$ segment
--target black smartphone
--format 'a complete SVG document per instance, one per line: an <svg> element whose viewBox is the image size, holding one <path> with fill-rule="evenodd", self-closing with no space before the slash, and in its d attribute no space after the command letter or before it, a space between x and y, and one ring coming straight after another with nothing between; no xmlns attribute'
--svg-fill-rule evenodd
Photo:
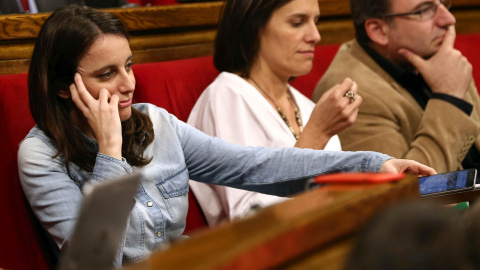
<svg viewBox="0 0 480 270"><path fill-rule="evenodd" d="M476 182L477 169L469 169L467 170L457 171L433 175L419 178L420 194L422 196L432 196L440 194L451 193L467 190L474 189Z"/></svg>

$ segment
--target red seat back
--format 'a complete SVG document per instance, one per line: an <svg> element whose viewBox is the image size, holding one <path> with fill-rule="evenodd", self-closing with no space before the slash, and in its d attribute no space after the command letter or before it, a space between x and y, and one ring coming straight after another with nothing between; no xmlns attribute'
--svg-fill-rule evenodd
<svg viewBox="0 0 480 270"><path fill-rule="evenodd" d="M19 142L23 139L34 124L29 109L26 74L0 76L0 116L0 129L0 147L2 151L0 162L1 169L0 174L0 238L3 242L0 246L0 268L11 269L49 269L49 265L42 251L42 246L38 240L35 229L29 215L27 203L20 185L17 166L17 151Z"/></svg>
<svg viewBox="0 0 480 270"><path fill-rule="evenodd" d="M477 89L480 94L480 89L478 84L480 81L480 55L478 47L478 44L480 44L480 33L475 34L461 34L457 35L455 43L455 48L462 52L462 53L469 61L473 67L473 78L477 83Z"/></svg>
<svg viewBox="0 0 480 270"><path fill-rule="evenodd" d="M134 65L133 68L137 83L134 98L134 102L148 102L163 108L176 116L182 121L186 121L192 109L198 98L206 87L214 80L218 73L213 64L213 58L211 56L196 58Z"/></svg>

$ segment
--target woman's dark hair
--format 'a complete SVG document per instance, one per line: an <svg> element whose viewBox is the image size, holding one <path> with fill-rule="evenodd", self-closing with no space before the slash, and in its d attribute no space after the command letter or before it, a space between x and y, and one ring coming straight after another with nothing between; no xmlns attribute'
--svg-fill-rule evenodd
<svg viewBox="0 0 480 270"><path fill-rule="evenodd" d="M259 49L259 32L267 23L270 19L274 11L292 1L293 0L226 0L223 10L215 42L214 65L220 72L224 71L234 73L238 73L243 77L249 77L251 68Z"/></svg>
<svg viewBox="0 0 480 270"><path fill-rule="evenodd" d="M390 11L391 7L391 0L350 0L351 11L355 29L356 33L356 38L360 41L371 41L365 29L365 23L367 19L372 18L381 18ZM387 16L386 20L391 20Z"/></svg>
<svg viewBox="0 0 480 270"><path fill-rule="evenodd" d="M30 111L37 125L56 145L58 151L54 157L60 156L64 158L68 171L70 175L70 162L74 163L86 171L92 171L96 157L96 152L86 147L88 140L73 123L70 114L71 109L75 106L71 99L65 99L58 96L59 91L69 91L69 85L73 83L73 78L80 60L100 35L110 34L128 38L128 34L123 24L115 15L97 10L84 6L73 4L58 9L45 21L39 33L34 49L29 69L28 80ZM152 160L143 156L145 148L153 141L154 135L152 122L147 116L132 107L132 114L130 118L122 123L122 133L123 139L122 154L131 165L135 166L147 164Z"/></svg>

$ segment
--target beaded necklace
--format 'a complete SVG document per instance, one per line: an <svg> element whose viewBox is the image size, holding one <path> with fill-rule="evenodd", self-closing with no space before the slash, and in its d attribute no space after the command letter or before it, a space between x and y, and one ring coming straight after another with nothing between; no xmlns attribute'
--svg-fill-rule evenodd
<svg viewBox="0 0 480 270"><path fill-rule="evenodd" d="M267 92L262 89L254 79L250 78L250 79L265 96L274 104L280 116L292 133L295 139L298 140L300 134L301 135L303 131L303 125L299 110L298 109L297 105L292 100L293 97L291 93L289 88L287 88L288 99L294 106L294 111L296 120L299 127L299 132L298 136L290 124L286 116L281 109L273 99L269 96Z"/></svg>

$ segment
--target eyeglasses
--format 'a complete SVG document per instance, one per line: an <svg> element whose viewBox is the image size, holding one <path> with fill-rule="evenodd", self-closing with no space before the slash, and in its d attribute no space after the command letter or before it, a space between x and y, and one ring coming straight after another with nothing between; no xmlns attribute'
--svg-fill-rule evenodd
<svg viewBox="0 0 480 270"><path fill-rule="evenodd" d="M427 20L435 17L437 13L438 7L439 5L443 5L445 8L450 9L452 2L452 0L440 0L439 3L432 3L429 5L417 11L404 13L395 13L382 15L381 17L386 17L407 16L419 16L421 20Z"/></svg>

